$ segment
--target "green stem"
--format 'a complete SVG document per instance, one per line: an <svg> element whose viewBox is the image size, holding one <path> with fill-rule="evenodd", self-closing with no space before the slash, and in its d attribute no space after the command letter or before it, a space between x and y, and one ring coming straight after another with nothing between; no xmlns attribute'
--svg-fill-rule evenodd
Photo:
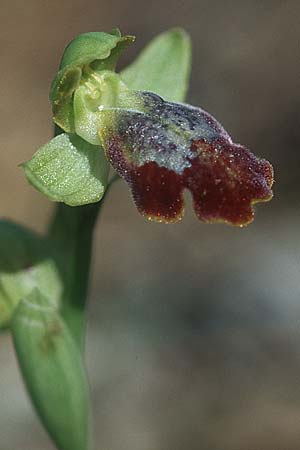
<svg viewBox="0 0 300 450"><path fill-rule="evenodd" d="M83 341L85 329L85 307L88 290L91 261L92 252L93 230L102 202L100 203L78 207L70 207L63 204L57 205L55 214L49 230L49 237L52 241L58 266L64 285L62 314L74 337L80 346L83 346Z"/></svg>
<svg viewBox="0 0 300 450"><path fill-rule="evenodd" d="M81 348L83 348L85 331L85 310L89 284L91 261L92 254L93 232L97 217L106 196L112 184L120 178L115 174L111 179L108 185L104 196L101 201L97 203L78 207L70 207L61 203L57 204L54 216L49 228L48 235L49 239L52 240L55 258L60 272L64 287L62 309L62 314L73 336ZM57 136L63 132L59 127L55 125L54 135Z"/></svg>
<svg viewBox="0 0 300 450"><path fill-rule="evenodd" d="M88 205L77 207L70 207L62 203L57 204L55 213L49 228L48 235L53 244L53 250L56 261L64 286L62 310L62 314L73 336L81 348L83 348L85 331L85 313L89 284L92 253L93 233L97 218L106 197L113 183L117 181L119 177L115 175L111 179L106 189L105 195L100 202Z"/></svg>
<svg viewBox="0 0 300 450"><path fill-rule="evenodd" d="M49 228L48 236L52 241L54 254L64 287L62 309L62 314L74 338L80 347L83 348L85 331L85 310L88 291L92 252L93 232L97 217L104 200L104 197L102 201L94 204L77 207L70 207L61 203L57 204L54 216ZM57 136L63 132L59 127L55 125L54 135Z"/></svg>

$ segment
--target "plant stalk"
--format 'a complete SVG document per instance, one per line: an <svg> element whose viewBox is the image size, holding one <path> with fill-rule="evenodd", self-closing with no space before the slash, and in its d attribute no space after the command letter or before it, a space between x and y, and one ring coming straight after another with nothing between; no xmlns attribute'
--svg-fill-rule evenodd
<svg viewBox="0 0 300 450"><path fill-rule="evenodd" d="M70 207L63 204L58 204L51 224L49 230L48 235L53 244L56 261L64 286L62 310L62 314L74 338L82 349L84 343L85 325L85 317L86 301L88 292L90 273L92 252L93 232L97 217L103 202L79 207Z"/></svg>

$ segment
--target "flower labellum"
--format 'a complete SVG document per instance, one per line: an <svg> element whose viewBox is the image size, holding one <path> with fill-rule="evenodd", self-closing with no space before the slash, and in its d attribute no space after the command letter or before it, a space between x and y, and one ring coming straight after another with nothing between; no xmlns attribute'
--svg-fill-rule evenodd
<svg viewBox="0 0 300 450"><path fill-rule="evenodd" d="M176 222L182 218L184 210L183 192L186 188L191 192L195 211L199 219L205 222L223 222L239 226L249 224L254 218L253 204L272 199L273 170L270 162L258 158L242 145L234 144L230 136L224 129L210 114L199 108L183 104L167 102L153 93L135 91L137 107L104 108L100 115L99 136L108 158L117 173L127 181L132 191L133 198L139 211L148 218L160 222Z"/></svg>

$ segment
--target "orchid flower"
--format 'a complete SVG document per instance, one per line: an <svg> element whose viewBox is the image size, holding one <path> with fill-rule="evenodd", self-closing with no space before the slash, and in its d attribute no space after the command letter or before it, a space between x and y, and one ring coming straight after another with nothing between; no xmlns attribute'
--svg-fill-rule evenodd
<svg viewBox="0 0 300 450"><path fill-rule="evenodd" d="M73 206L100 201L108 184L109 165L129 184L135 204L140 213L150 220L169 223L180 220L184 212L183 192L188 189L192 196L194 209L198 218L205 222L223 222L239 226L249 224L254 218L254 203L269 201L272 197L273 169L269 162L256 156L243 146L233 142L230 136L216 119L199 107L165 100L155 92L131 89L126 83L126 78L114 71L118 55L134 39L130 36L123 37L115 30L111 33L89 33L74 40L67 48L63 56L60 69L52 85L51 96L54 122L65 132L40 149L34 157L24 167L29 181L52 200L61 201Z"/></svg>

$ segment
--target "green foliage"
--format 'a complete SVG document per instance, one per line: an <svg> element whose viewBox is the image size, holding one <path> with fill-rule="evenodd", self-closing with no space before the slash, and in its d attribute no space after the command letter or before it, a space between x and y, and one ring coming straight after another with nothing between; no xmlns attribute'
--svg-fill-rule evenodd
<svg viewBox="0 0 300 450"><path fill-rule="evenodd" d="M107 184L109 169L108 163L101 149L88 143L75 135L61 134L39 149L31 160L23 165L28 181L51 200L61 202L71 206L76 206L99 201L103 197Z"/></svg>
<svg viewBox="0 0 300 450"><path fill-rule="evenodd" d="M23 227L8 221L0 221L0 328L9 326L14 311L20 300L28 295L34 288L38 288L42 294L46 297L53 306L58 306L62 291L62 284L53 259L49 246L45 240Z"/></svg>
<svg viewBox="0 0 300 450"><path fill-rule="evenodd" d="M34 291L20 302L13 319L12 332L16 351L21 370L33 403L45 427L60 450L87 450L89 437L89 410L88 387L80 353L67 327L55 309L43 295L38 290Z"/></svg>
<svg viewBox="0 0 300 450"><path fill-rule="evenodd" d="M146 91L150 91L162 96L166 100L179 102L184 100L188 85L191 66L191 43L188 34L183 30L178 28L163 33L153 39L134 62L121 73L122 78L128 87L137 90Z"/></svg>

